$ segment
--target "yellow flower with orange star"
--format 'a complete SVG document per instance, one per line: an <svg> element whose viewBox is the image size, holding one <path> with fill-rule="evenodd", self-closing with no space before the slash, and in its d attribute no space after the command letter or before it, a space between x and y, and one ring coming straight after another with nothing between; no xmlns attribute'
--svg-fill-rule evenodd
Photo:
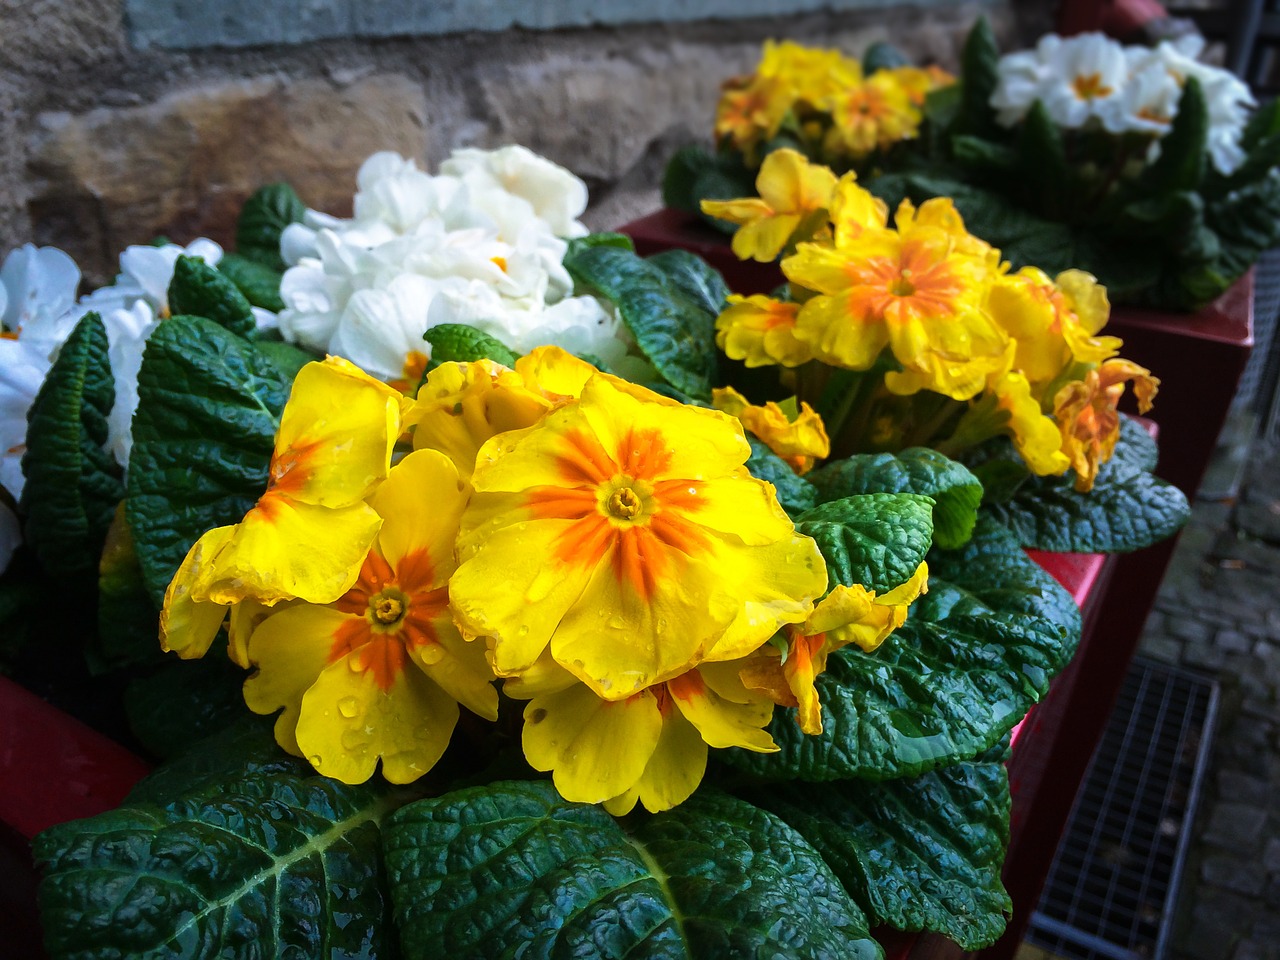
<svg viewBox="0 0 1280 960"><path fill-rule="evenodd" d="M696 790L705 772L709 748L739 747L756 752L774 752L778 749L766 730L775 706L765 694L747 689L738 675L742 660L706 663L619 700L604 699L546 656L532 670L505 683L503 691L514 698L530 700L524 711L522 745L527 761L537 770L551 772L558 792L567 800L601 804L617 817L630 812L638 802L651 812L666 810L684 801Z"/></svg>
<svg viewBox="0 0 1280 960"><path fill-rule="evenodd" d="M869 370L887 346L903 370L886 374L886 386L895 393L908 394L925 388L963 401L980 392L988 376L1006 365L1009 337L986 312L983 304L994 266L986 245L954 229L959 219L949 198L927 201L918 211L905 201L897 211L897 230L865 226L839 244L801 243L796 254L782 261L784 273L793 283L817 292L799 311L795 336L811 345L818 360L853 370Z"/></svg>
<svg viewBox="0 0 1280 960"><path fill-rule="evenodd" d="M861 160L877 149L884 149L902 140L914 138L918 132L923 113L909 91L891 71L880 70L859 83L846 88L829 98L824 105L830 112L833 122L823 145L832 157L847 156L855 160Z"/></svg>
<svg viewBox="0 0 1280 960"><path fill-rule="evenodd" d="M726 300L728 305L716 320L716 343L730 358L742 361L749 367L772 365L796 367L813 358L810 346L794 337L795 322L801 305L797 303L781 301L762 295L740 296L732 293Z"/></svg>
<svg viewBox="0 0 1280 960"><path fill-rule="evenodd" d="M1160 380L1150 375L1150 371L1128 360L1117 358L1104 361L1098 368L1089 370L1084 379L1071 382L1060 389L1054 400L1054 415L1061 433L1061 449L1068 456L1077 475L1075 489L1085 493L1092 489L1100 466L1110 458L1119 437L1120 417L1117 408L1128 382L1132 382L1140 414L1150 411Z"/></svg>
<svg viewBox="0 0 1280 960"><path fill-rule="evenodd" d="M784 623L804 620L826 583L825 564L813 541L797 534L769 485L752 478L744 465L751 451L738 421L716 411L684 405L599 373L584 386L580 399L559 407L529 429L497 435L482 448L471 481L476 491L463 517L458 544L460 564L450 584L453 611L466 634L490 638L494 670L504 678L527 670L545 651L604 699L621 700L709 660L735 659L753 651Z"/></svg>
<svg viewBox="0 0 1280 960"><path fill-rule="evenodd" d="M256 713L282 711L275 726L277 740L286 750L306 758L318 772L350 784L366 781L381 761L383 777L394 783L411 782L429 771L447 747L462 705L483 718L497 719L497 698L482 644L468 643L459 634L449 613L448 580L454 569L454 540L466 498L465 486L452 462L436 451L416 451L397 464L369 500L384 522L350 589L329 604L299 603L263 619L249 638L248 657L257 670L244 684L245 701Z"/></svg>
<svg viewBox="0 0 1280 960"><path fill-rule="evenodd" d="M815 684L816 680L825 670L829 655L852 642L868 653L876 650L890 634L906 621L910 604L927 591L928 565L922 562L909 580L893 589L881 594L860 585L837 585L816 605L812 615L801 624L785 626L786 654L783 658L777 646L767 645L744 663L740 676L747 688L762 692L777 704L797 708L796 720L804 733L814 735L822 733L821 706Z"/></svg>
<svg viewBox="0 0 1280 960"><path fill-rule="evenodd" d="M782 405L772 401L762 405L753 405L741 394L731 387L713 389L713 406L739 419L748 430L763 442L799 474L803 475L812 469L816 459L826 458L830 453L830 441L821 417L806 403L801 403L797 409L795 398L791 398Z"/></svg>
<svg viewBox="0 0 1280 960"><path fill-rule="evenodd" d="M296 598L322 603L331 601L349 589L383 520L364 500L387 475L392 449L401 431L402 416L411 402L392 388L367 375L345 360L333 357L301 368L284 409L268 471L267 490L239 523L210 530L192 546L167 591L161 618L161 646L186 658L204 655L231 605L247 598L269 605Z"/></svg>
<svg viewBox="0 0 1280 960"><path fill-rule="evenodd" d="M701 206L703 213L740 225L732 240L732 250L741 259L754 259L761 262L771 262L786 248L793 235L804 226L812 225L810 232L825 224L825 213L831 202L837 183L835 175L827 167L811 164L800 152L788 148L773 151L765 158L756 181L759 197L724 201L703 200Z"/></svg>

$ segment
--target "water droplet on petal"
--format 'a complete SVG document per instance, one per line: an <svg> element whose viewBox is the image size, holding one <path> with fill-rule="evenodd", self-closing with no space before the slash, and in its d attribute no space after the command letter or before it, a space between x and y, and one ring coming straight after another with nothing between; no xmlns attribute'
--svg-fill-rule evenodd
<svg viewBox="0 0 1280 960"><path fill-rule="evenodd" d="M338 703L338 709L342 716L349 719L357 716L359 704L355 697L344 697Z"/></svg>
<svg viewBox="0 0 1280 960"><path fill-rule="evenodd" d="M322 764L322 760L321 756L317 754L314 754L307 757L308 761L312 766L318 770Z"/></svg>
<svg viewBox="0 0 1280 960"><path fill-rule="evenodd" d="M613 615L608 621L608 626L613 629L623 629L626 625L626 621L621 615Z"/></svg>

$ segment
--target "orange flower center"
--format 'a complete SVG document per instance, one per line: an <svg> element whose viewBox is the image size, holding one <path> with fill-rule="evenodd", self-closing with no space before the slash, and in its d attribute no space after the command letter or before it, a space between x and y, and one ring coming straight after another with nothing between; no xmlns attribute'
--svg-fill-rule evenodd
<svg viewBox="0 0 1280 960"><path fill-rule="evenodd" d="M435 621L447 615L447 586L433 588L434 566L425 550L404 555L394 569L375 549L367 557L356 583L333 607L349 616L335 631L327 660L331 664L351 653L351 668L358 671L370 670L380 690L389 691L407 665L409 648L438 644Z"/></svg>
<svg viewBox="0 0 1280 960"><path fill-rule="evenodd" d="M922 243L907 241L897 257L875 257L852 259L846 268L851 281L850 308L856 317L873 321L903 322L918 318L946 316L955 312L957 299L964 293L965 285L950 264Z"/></svg>
<svg viewBox="0 0 1280 960"><path fill-rule="evenodd" d="M1100 74L1096 72L1077 76L1071 85L1075 94L1080 100L1088 100L1108 96L1114 89L1105 85Z"/></svg>
<svg viewBox="0 0 1280 960"><path fill-rule="evenodd" d="M668 469L673 455L660 431L631 429L624 434L611 455L595 436L579 430L567 434L557 464L566 486L536 488L528 493L527 505L535 518L573 521L557 538L555 557L562 562L591 568L607 559L619 583L627 583L646 601L652 597L660 580L672 576L677 564L706 546L706 536L688 517L701 507L701 485L695 480L659 479Z"/></svg>

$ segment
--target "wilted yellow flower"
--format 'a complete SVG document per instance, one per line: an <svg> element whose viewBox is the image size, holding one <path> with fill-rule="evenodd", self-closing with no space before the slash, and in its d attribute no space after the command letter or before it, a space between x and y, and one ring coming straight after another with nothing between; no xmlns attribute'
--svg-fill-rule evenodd
<svg viewBox="0 0 1280 960"><path fill-rule="evenodd" d="M385 521L350 590L329 605L299 604L266 617L251 634L247 655L258 671L245 682L244 695L251 709L264 714L284 708L276 724L276 739L286 750L306 758L318 772L350 784L368 780L381 758L383 775L391 782L407 783L427 773L447 747L462 704L486 719L496 719L497 699L482 645L465 642L458 633L448 610L448 579L454 568L454 539L466 497L459 473L447 458L435 451L417 451L397 464L369 500Z"/></svg>
<svg viewBox="0 0 1280 960"><path fill-rule="evenodd" d="M566 671L546 659L526 677L506 681L505 693L530 701L524 710L523 749L529 764L538 770L552 772L557 791L568 800L602 804L616 816L630 812L638 801L652 813L668 809L684 801L695 791L705 772L708 748L740 747L757 752L775 752L778 748L764 728L770 721L774 705L765 695L747 689L737 674L742 661L707 663L620 700L605 700Z"/></svg>
<svg viewBox="0 0 1280 960"><path fill-rule="evenodd" d="M619 701L708 660L735 659L755 649L783 623L804 620L825 583L825 565L812 540L799 536L776 500L772 487L752 478L743 466L751 451L737 421L718 412L679 404L599 373L582 390L581 399L558 408L531 428L495 437L482 448L472 480L476 492L463 518L458 547L461 563L450 584L454 615L468 634L492 638L494 668L501 677L526 671L549 646L555 660L606 699Z"/></svg>
<svg viewBox="0 0 1280 960"><path fill-rule="evenodd" d="M830 455L830 441L821 417L806 403L802 403L797 411L794 397L789 402L789 411L773 401L762 406L750 404L747 399L731 387L713 389L713 406L739 419L744 426L801 475L812 469L815 459L824 458Z"/></svg>
<svg viewBox="0 0 1280 960"><path fill-rule="evenodd" d="M1117 407L1127 382L1132 381L1140 413L1150 411L1160 381L1146 369L1130 361L1122 359L1108 359L1099 368L1088 371L1084 380L1069 383L1058 391L1054 403L1054 415L1061 433L1061 449L1070 459L1077 476L1075 486L1078 491L1086 492L1092 489L1099 467L1111 457L1119 435L1119 415Z"/></svg>
<svg viewBox="0 0 1280 960"><path fill-rule="evenodd" d="M1033 473L1043 476L1060 474L1070 466L1070 459L1061 449L1061 436L1057 423L1043 413L1040 402L1034 398L1026 376L1018 371L1010 371L994 379L991 389L997 410L1008 412L1006 431L1012 436L1015 447Z"/></svg>
<svg viewBox="0 0 1280 960"><path fill-rule="evenodd" d="M822 733L821 708L815 685L816 678L825 671L828 655L852 642L869 653L877 649L891 633L905 622L910 604L927 591L928 565L922 562L908 581L881 595L860 585L837 585L816 606L811 616L803 624L784 627L788 650L783 660L776 647L766 646L755 656L745 661L741 675L746 687L763 692L780 705L798 707L796 719L804 733L814 735Z"/></svg>
<svg viewBox="0 0 1280 960"><path fill-rule="evenodd" d="M741 225L732 238L732 249L739 258L770 262L782 252L794 232L808 219L816 219L830 205L837 181L835 175L826 167L812 164L799 152L788 148L772 151L765 159L756 181L759 197L724 201L703 200L701 206L704 213Z"/></svg>
<svg viewBox="0 0 1280 960"><path fill-rule="evenodd" d="M333 357L301 368L283 412L268 473L267 490L239 524L211 529L192 546L167 591L161 618L161 646L185 657L200 657L206 652L230 604L249 598L270 606L296 597L318 603L330 602L350 588L382 520L364 500L388 472L392 447L400 434L402 414L411 402L392 388L367 375L345 360Z"/></svg>

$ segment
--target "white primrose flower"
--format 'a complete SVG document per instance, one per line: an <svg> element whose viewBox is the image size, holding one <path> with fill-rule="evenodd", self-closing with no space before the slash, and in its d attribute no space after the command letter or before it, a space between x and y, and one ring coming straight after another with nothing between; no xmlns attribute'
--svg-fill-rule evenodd
<svg viewBox="0 0 1280 960"><path fill-rule="evenodd" d="M9 253L0 269L0 317L4 330L0 337L0 482L15 500L21 496L24 481L20 463L25 446L28 413L58 350L76 324L71 315L81 274L73 260L61 250L28 244Z"/></svg>
<svg viewBox="0 0 1280 960"><path fill-rule="evenodd" d="M587 233L577 218L586 207L586 186L571 173L517 146L496 151L458 150L437 176L426 175L411 161L389 153L374 154L360 169L354 219L342 220L308 212L307 222L290 227L282 237L282 256L295 264L284 274L280 293L287 306L278 319L285 339L315 350L345 357L381 379L412 390L425 367L430 349L422 334L440 323L472 325L522 353L543 344L555 344L624 364L631 340L613 313L592 297L572 298L573 282L562 262L568 247L565 237Z"/></svg>

